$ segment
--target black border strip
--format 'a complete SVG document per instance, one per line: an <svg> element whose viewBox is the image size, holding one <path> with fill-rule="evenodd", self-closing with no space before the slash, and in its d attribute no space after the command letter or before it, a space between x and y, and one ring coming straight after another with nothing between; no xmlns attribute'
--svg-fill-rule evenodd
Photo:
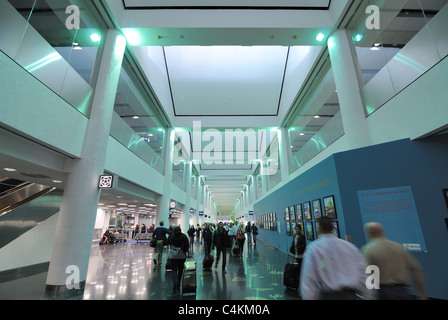
<svg viewBox="0 0 448 320"><path fill-rule="evenodd" d="M312 10L321 11L329 10L332 0L328 0L328 4L326 7L322 6L321 7L317 6L300 7L280 6L126 6L126 0L122 0L123 6L125 10L277 10L300 11L308 11Z"/></svg>

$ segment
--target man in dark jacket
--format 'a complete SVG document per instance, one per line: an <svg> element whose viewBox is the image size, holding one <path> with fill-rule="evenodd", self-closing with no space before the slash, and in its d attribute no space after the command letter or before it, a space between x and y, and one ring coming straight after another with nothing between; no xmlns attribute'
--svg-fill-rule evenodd
<svg viewBox="0 0 448 320"><path fill-rule="evenodd" d="M163 253L164 245L167 244L168 238L167 240L166 235L170 233L170 231L164 227L164 222L160 220L160 226L155 229L153 233L153 239L157 240L155 249L154 264L157 265L161 263L162 261L162 257Z"/></svg>
<svg viewBox="0 0 448 320"><path fill-rule="evenodd" d="M223 224L221 221L218 225L218 229L215 231L214 236L214 244L216 248L217 254L216 262L215 264L215 268L219 261L221 253L221 251L223 256L222 267L222 272L226 274L226 256L227 250L228 236L228 232L224 229Z"/></svg>
<svg viewBox="0 0 448 320"><path fill-rule="evenodd" d="M203 231L203 235L204 244L205 256L209 256L211 252L211 248L212 244L213 234L209 224L206 224L206 225Z"/></svg>

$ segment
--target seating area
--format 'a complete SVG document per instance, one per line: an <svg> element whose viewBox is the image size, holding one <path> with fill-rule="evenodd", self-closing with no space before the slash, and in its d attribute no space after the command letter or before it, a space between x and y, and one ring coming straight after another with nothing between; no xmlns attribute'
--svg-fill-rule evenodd
<svg viewBox="0 0 448 320"><path fill-rule="evenodd" d="M115 243L126 242L127 240L127 234L123 233L117 233L112 235L108 242L111 243Z"/></svg>
<svg viewBox="0 0 448 320"><path fill-rule="evenodd" d="M136 242L146 241L150 241L152 238L152 233L140 233L140 232L135 235L134 240L138 241Z"/></svg>

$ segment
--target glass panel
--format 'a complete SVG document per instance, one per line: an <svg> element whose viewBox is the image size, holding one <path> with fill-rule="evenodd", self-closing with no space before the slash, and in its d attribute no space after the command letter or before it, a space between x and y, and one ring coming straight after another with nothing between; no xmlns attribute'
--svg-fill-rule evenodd
<svg viewBox="0 0 448 320"><path fill-rule="evenodd" d="M6 26L8 30L18 27L23 31L21 37L13 39L14 43L8 43L10 55L18 63L48 87L85 115L88 116L90 112L90 101L92 97L93 90L90 84L91 77L102 36L102 32L90 15L87 4L83 7L72 6L69 0L37 0L33 1L9 0L7 4L3 3L2 6L11 14L11 6L17 11L10 15ZM13 34L17 36L19 31L14 30ZM25 30L23 30L23 24L27 21ZM98 38L92 38L93 34Z"/></svg>
<svg viewBox="0 0 448 320"><path fill-rule="evenodd" d="M113 119L111 129L111 135L129 149L159 172L163 174L163 161L161 157L164 135L164 131L149 105L141 95L128 75L126 71L122 67L118 85L114 109L115 113Z"/></svg>
<svg viewBox="0 0 448 320"><path fill-rule="evenodd" d="M180 189L185 191L184 174L184 163L182 162L178 164L177 165L173 164L172 181L173 184L180 188Z"/></svg>
<svg viewBox="0 0 448 320"><path fill-rule="evenodd" d="M366 105L366 111L368 115L372 113L444 58L448 53L448 39L446 35L448 31L448 0L411 0L404 2L391 2L392 7L388 8L388 15L381 15L381 28L366 32L365 38L369 41L355 42L365 85L362 89ZM368 33L376 32L375 37Z"/></svg>
<svg viewBox="0 0 448 320"><path fill-rule="evenodd" d="M342 136L344 133L340 112L338 96L336 90L331 69L315 92L304 105L299 114L288 129L289 135L290 146L292 157L290 162L289 173L291 174L317 155Z"/></svg>

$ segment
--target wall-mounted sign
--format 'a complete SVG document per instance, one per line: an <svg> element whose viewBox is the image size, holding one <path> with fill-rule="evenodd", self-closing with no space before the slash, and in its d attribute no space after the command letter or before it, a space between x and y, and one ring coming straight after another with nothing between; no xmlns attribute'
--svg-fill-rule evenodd
<svg viewBox="0 0 448 320"><path fill-rule="evenodd" d="M204 214L204 212L203 211L199 211L199 216L203 216Z"/></svg>
<svg viewBox="0 0 448 320"><path fill-rule="evenodd" d="M111 175L101 175L99 179L99 188L113 188L114 177Z"/></svg>
<svg viewBox="0 0 448 320"><path fill-rule="evenodd" d="M253 216L253 211L249 211L249 215L252 216Z"/></svg>
<svg viewBox="0 0 448 320"><path fill-rule="evenodd" d="M426 252L427 250L421 227L419 218L412 191L410 186L370 190L358 191L358 198L360 206L363 223L374 222L381 223L384 227L388 238L403 245L408 251L417 252Z"/></svg>

